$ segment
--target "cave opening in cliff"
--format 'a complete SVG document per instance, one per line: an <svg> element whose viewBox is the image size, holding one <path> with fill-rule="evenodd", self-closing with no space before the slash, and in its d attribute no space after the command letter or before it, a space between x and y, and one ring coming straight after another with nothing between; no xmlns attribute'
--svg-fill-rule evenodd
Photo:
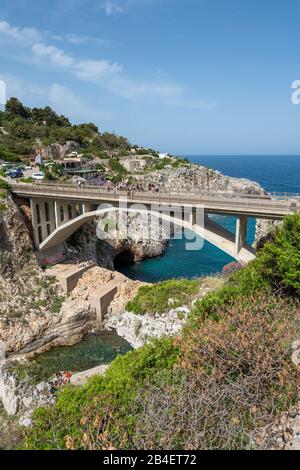
<svg viewBox="0 0 300 470"><path fill-rule="evenodd" d="M133 265L135 262L133 253L129 250L126 250L117 255L114 260L114 266L116 270L122 269L122 268L126 266Z"/></svg>

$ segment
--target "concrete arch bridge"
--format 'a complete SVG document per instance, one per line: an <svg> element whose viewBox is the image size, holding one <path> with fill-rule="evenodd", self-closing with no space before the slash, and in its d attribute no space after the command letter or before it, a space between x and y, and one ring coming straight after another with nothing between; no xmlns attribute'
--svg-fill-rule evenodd
<svg viewBox="0 0 300 470"><path fill-rule="evenodd" d="M255 257L255 251L247 244L246 240L248 219L253 218L280 220L286 215L300 211L300 197L296 195L257 195L218 193L197 193L183 194L163 193L110 191L96 187L79 188L67 185L47 184L18 184L13 184L12 191L16 195L30 200L32 219L32 223L36 248L42 252L53 249L63 243L84 224L96 217L120 211L131 213L150 213L162 220L192 231L242 263L247 263ZM236 233L233 234L211 219L210 214L233 216L237 218ZM197 214L202 212L203 216L201 224L197 218ZM110 205L99 210L99 205ZM138 209L137 205L143 205L144 209ZM189 216L182 216L183 212Z"/></svg>

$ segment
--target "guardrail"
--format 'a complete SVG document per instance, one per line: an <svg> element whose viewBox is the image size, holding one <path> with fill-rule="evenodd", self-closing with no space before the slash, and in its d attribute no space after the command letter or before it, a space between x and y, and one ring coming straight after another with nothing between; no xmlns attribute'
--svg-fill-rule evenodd
<svg viewBox="0 0 300 470"><path fill-rule="evenodd" d="M11 185L13 193L25 195L37 195L51 197L73 197L79 200L85 200L87 199L115 201L122 199L126 200L160 204L163 203L179 205L190 204L199 204L208 205L211 207L223 207L257 209L261 210L266 209L270 209L287 212L296 211L300 210L300 196L290 196L278 194L250 195L243 193L227 193L221 192L212 194L206 191L200 192L191 192L188 194L167 192L169 193L134 191L119 191L100 188L97 186L86 186L82 188L69 185L60 185L39 183L33 184L16 183Z"/></svg>
<svg viewBox="0 0 300 470"><path fill-rule="evenodd" d="M232 191L222 192L223 191L215 192L217 191L212 192L207 190L189 190L189 194L196 195L204 195L218 197L227 197L234 198L232 197L268 199L270 198L289 199L296 199L300 201L300 193L276 192L267 192L263 194L259 194L241 193ZM76 185L70 184L62 184L47 182L48 183L42 182L37 181L33 183L12 183L11 186L16 192L21 188L25 188L25 187L45 189L47 188L56 189L56 190L61 189L65 191L72 189L83 191L88 189L102 192L106 194L107 192L112 193L115 191L112 189L108 190L107 188L103 188L99 186L86 183L84 187L80 188ZM147 191L134 191L140 194L144 193L149 194L153 194L153 192ZM183 191L177 191L173 193L174 194L187 194ZM160 193L161 194L172 194L173 191L168 191L170 192ZM124 194L127 191L118 191L116 192Z"/></svg>

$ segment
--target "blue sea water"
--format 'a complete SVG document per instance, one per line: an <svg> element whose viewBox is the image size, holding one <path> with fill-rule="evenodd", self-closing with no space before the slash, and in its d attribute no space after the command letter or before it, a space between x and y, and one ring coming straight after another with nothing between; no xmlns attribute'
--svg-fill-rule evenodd
<svg viewBox="0 0 300 470"><path fill-rule="evenodd" d="M162 257L143 261L137 264L117 266L119 270L132 279L137 279L148 282L153 282L173 278L191 278L220 272L225 265L234 260L230 257L206 241L202 250L198 251L185 251L186 240L171 240L165 253ZM192 161L211 168L219 170L224 174L232 177L247 178L258 182L268 191L300 193L300 156L277 155L279 156L186 156ZM224 217L218 216L218 222L234 232L235 228L235 219L231 217ZM248 242L252 243L254 238L255 220L250 218L248 230Z"/></svg>

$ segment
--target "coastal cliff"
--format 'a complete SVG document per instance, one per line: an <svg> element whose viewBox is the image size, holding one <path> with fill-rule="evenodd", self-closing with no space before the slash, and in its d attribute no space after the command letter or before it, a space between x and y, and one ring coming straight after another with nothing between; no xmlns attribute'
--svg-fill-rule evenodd
<svg viewBox="0 0 300 470"><path fill-rule="evenodd" d="M95 313L91 311L87 287L96 289L118 275L128 284L127 295L124 293L124 304L136 291L141 283L128 280L120 274L105 270L97 267L85 274L71 294L66 296L55 278L40 268L34 253L30 235L21 211L8 194L2 202L3 209L0 218L0 340L3 344L6 353L15 353L24 354L44 350L51 346L75 344L89 331L95 327Z"/></svg>
<svg viewBox="0 0 300 470"><path fill-rule="evenodd" d="M82 336L95 327L95 315L91 310L84 287L90 287L87 273L70 296L65 295L54 277L41 269L34 254L30 231L28 209L18 202L18 206L9 194L3 199L0 220L0 279L1 297L0 320L0 339L5 343L7 352L29 353L42 350L54 345L73 344L81 340ZM128 261L136 262L145 259L163 255L168 242L163 234L155 234L154 239L144 239L140 218L134 215L130 220L130 237L124 235L120 230L115 238L100 240L97 235L99 228L99 220L86 224L67 241L70 259L76 262L91 260L95 260L100 268L95 268L93 280L95 287L104 283L106 278L120 275L114 272L116 260L120 257ZM254 194L265 193L259 184L248 180L240 180L222 175L216 171L188 163L186 166L154 172L144 175L145 183L156 185L162 191L167 191L170 186L176 191L182 190L185 186L197 189L201 188L212 191L230 191ZM141 284L125 279L122 280L130 286L127 293L123 297L122 307ZM121 310L119 305L111 314L119 315Z"/></svg>

